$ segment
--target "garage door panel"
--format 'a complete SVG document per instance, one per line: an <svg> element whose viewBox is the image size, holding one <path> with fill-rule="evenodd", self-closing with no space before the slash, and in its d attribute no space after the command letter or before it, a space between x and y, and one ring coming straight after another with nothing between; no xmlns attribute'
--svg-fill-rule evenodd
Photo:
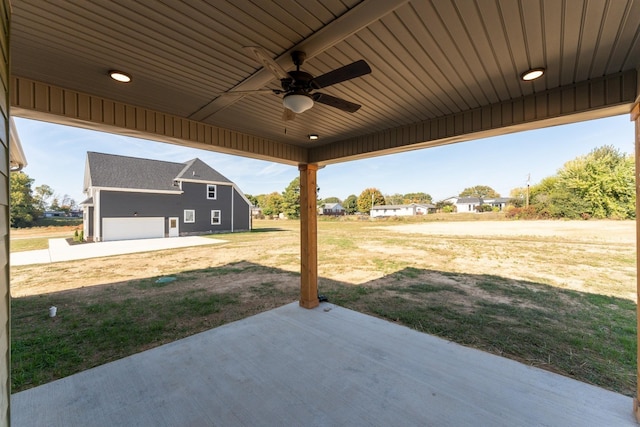
<svg viewBox="0 0 640 427"><path fill-rule="evenodd" d="M163 217L137 217L133 218L104 218L102 224L102 241L127 240L154 238L163 238L165 229L165 221Z"/></svg>

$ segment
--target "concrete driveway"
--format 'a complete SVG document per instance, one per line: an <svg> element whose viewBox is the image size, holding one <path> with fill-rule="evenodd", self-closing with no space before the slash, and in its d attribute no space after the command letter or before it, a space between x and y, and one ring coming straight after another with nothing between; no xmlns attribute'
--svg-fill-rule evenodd
<svg viewBox="0 0 640 427"><path fill-rule="evenodd" d="M223 243L225 240L196 236L130 240L89 243L73 245L69 245L65 238L49 239L49 249L10 253L10 265L24 265L48 263L93 258L170 249Z"/></svg>

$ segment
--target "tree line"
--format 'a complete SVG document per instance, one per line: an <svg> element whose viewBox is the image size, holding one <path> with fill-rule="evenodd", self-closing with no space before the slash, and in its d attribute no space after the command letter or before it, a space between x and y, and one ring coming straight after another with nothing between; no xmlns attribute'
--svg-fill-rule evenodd
<svg viewBox="0 0 640 427"><path fill-rule="evenodd" d="M537 184L530 187L519 187L511 190L506 216L518 218L559 218L576 219L603 218L626 219L635 218L635 161L633 155L627 155L610 145L605 145L565 163L555 175L544 178ZM34 180L23 172L12 172L10 176L10 221L12 227L30 227L47 211L71 212L78 209L77 202L67 195L61 196L46 184L33 188ZM434 202L430 194L424 192L400 193L383 195L378 188L366 188L357 196L353 194L342 200L334 196L318 200L319 208L328 203L340 203L347 214L368 213L373 206L417 203L434 205L440 212L453 212L456 206L450 201ZM300 189L299 178L295 177L283 191L254 196L246 194L252 205L260 207L265 216L275 217L282 213L289 218L295 219L300 217ZM497 198L501 195L489 186L477 185L463 190L457 197L476 197L480 199ZM482 204L477 208L481 211L492 210L491 206Z"/></svg>
<svg viewBox="0 0 640 427"><path fill-rule="evenodd" d="M12 172L10 175L10 221L11 227L17 228L24 227L30 227L35 225L36 221L43 216L46 211L52 211L68 213L78 209L77 202L66 194L62 196L56 193L50 186L45 184L32 188L34 180L23 172Z"/></svg>
<svg viewBox="0 0 640 427"><path fill-rule="evenodd" d="M514 207L509 214L513 216L525 218L551 218L584 219L595 218L630 219L635 218L636 189L635 178L635 160L633 155L627 155L610 145L605 145L565 163L555 175L543 179L539 183L528 188L524 187L516 188L511 191L511 196ZM526 203L528 193L529 204Z"/></svg>
<svg viewBox="0 0 640 427"><path fill-rule="evenodd" d="M509 217L524 218L557 218L576 219L603 218L626 219L635 218L635 161L633 155L627 155L610 145L605 145L566 163L555 175L542 179L540 183L529 187L519 187L511 190L506 214ZM455 205L448 200L434 202L430 194L423 192L401 193L383 195L378 188L366 188L357 197L354 193L343 200L337 197L318 198L318 206L322 207L328 203L340 203L347 214L368 213L373 206L410 204L410 203L433 204L439 212L455 212ZM295 178L282 193L276 192L264 195L246 195L254 205L260 207L265 216L277 216L281 213L290 218L300 218L299 178ZM459 193L457 197L475 197L481 199L492 199L501 197L499 193L489 186L477 185L466 188ZM492 205L480 203L478 211L492 211Z"/></svg>

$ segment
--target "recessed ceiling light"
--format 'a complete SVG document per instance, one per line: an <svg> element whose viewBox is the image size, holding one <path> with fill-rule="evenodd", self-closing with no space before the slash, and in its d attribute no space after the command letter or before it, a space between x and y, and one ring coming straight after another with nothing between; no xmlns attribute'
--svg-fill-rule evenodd
<svg viewBox="0 0 640 427"><path fill-rule="evenodd" d="M131 81L131 77L132 76L127 73L120 71L114 70L110 70L109 72L109 76L113 79L119 82L126 83L127 83Z"/></svg>
<svg viewBox="0 0 640 427"><path fill-rule="evenodd" d="M320 137L316 134L309 134L308 137L311 140L316 140Z"/></svg>
<svg viewBox="0 0 640 427"><path fill-rule="evenodd" d="M525 81L531 81L539 78L544 74L545 70L544 68L535 68L527 71L521 74L521 79Z"/></svg>

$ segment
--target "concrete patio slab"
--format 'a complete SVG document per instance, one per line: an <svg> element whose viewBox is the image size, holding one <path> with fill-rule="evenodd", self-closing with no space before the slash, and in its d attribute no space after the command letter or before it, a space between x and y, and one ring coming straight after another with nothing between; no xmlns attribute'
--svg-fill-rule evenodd
<svg viewBox="0 0 640 427"><path fill-rule="evenodd" d="M10 265L24 265L66 261L101 257L178 248L224 243L224 240L198 236L187 236L181 237L112 241L70 245L64 238L49 239L49 249L45 250L29 251L10 253Z"/></svg>
<svg viewBox="0 0 640 427"><path fill-rule="evenodd" d="M631 398L507 359L465 347L379 319L325 303L316 309L306 310L294 303L41 386L12 395L12 426L154 426L391 426L635 426Z"/></svg>

